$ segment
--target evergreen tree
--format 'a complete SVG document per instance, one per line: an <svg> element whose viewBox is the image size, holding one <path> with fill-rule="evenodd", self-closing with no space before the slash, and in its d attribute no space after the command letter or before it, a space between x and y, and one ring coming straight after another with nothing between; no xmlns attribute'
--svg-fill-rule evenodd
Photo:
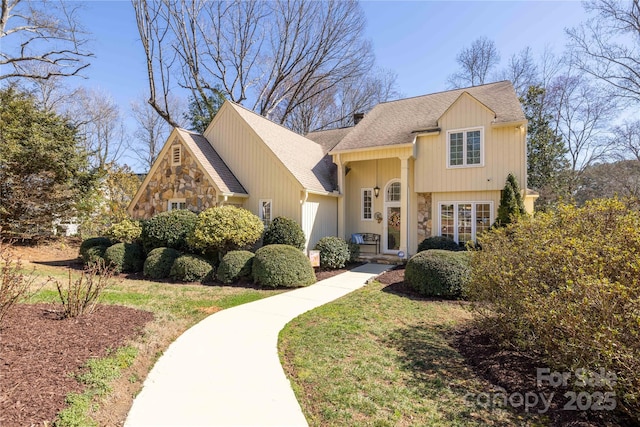
<svg viewBox="0 0 640 427"><path fill-rule="evenodd" d="M211 122L226 99L220 90L214 90L211 95L207 96L205 100L191 96L189 103L188 110L185 114L185 119L188 120L192 130L202 134Z"/></svg>
<svg viewBox="0 0 640 427"><path fill-rule="evenodd" d="M512 222L513 220L526 214L523 199L519 185L514 175L510 173L507 178L504 189L502 190L500 204L498 208L498 216L496 221L496 225L503 226Z"/></svg>
<svg viewBox="0 0 640 427"><path fill-rule="evenodd" d="M86 172L87 155L79 146L74 129L67 120L55 114L38 108L33 98L11 87L0 90L0 222L2 233L25 236L49 235L53 227L52 222L57 219L65 220L73 216L75 205L92 184L92 176Z"/></svg>
<svg viewBox="0 0 640 427"><path fill-rule="evenodd" d="M551 127L552 118L545 107L545 98L546 90L539 86L530 86L526 94L521 100L525 116L528 121L527 147L528 153L528 178L527 185L540 193L539 204L544 205L551 203L563 196L569 174L569 166L566 156L567 151L560 136Z"/></svg>

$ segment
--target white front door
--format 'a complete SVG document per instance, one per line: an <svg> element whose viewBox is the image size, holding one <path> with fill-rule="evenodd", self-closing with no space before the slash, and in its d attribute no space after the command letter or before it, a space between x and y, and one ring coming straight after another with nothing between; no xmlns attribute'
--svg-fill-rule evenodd
<svg viewBox="0 0 640 427"><path fill-rule="evenodd" d="M400 180L394 179L389 182L385 187L384 196L384 208L383 231L383 252L396 254L400 248L401 213L400 200L401 195L400 186Z"/></svg>

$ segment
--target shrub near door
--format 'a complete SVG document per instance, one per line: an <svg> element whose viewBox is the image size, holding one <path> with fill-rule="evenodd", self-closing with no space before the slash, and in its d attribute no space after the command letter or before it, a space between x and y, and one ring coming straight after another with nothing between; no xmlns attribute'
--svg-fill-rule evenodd
<svg viewBox="0 0 640 427"><path fill-rule="evenodd" d="M256 251L253 261L252 273L255 282L268 287L291 287L306 286L315 283L316 280L314 271L309 260L305 254L300 250L288 245L269 245L261 248Z"/></svg>
<svg viewBox="0 0 640 427"><path fill-rule="evenodd" d="M471 277L470 256L469 252L457 252L433 249L421 252L415 255L408 261L405 272L405 279L413 289L424 296L451 299L459 299L464 297L466 293L466 287Z"/></svg>

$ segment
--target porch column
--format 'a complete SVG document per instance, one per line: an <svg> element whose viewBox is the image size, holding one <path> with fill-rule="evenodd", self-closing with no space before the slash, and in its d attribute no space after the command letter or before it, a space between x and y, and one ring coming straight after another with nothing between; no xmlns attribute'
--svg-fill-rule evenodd
<svg viewBox="0 0 640 427"><path fill-rule="evenodd" d="M409 219L410 218L409 211L409 199L410 195L409 182L409 158L400 158L401 162L401 172L400 176L401 182L401 195L400 200L401 210L401 217L400 240L399 250L404 252L406 258L408 252L408 241Z"/></svg>
<svg viewBox="0 0 640 427"><path fill-rule="evenodd" d="M337 218L338 222L337 233L338 237L345 238L345 168L343 163L339 154L338 154L335 160L337 166L338 182L338 188L340 195L338 198L338 207Z"/></svg>

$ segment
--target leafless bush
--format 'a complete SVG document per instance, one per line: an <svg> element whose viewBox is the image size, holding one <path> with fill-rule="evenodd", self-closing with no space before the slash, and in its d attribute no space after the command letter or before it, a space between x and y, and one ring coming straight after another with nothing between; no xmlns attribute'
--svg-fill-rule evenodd
<svg viewBox="0 0 640 427"><path fill-rule="evenodd" d="M30 294L31 288L36 278L29 274L23 273L23 266L22 262L19 258L15 258L8 245L0 239L0 327L2 326L4 318L14 304L27 298Z"/></svg>
<svg viewBox="0 0 640 427"><path fill-rule="evenodd" d="M64 317L76 317L85 313L89 313L93 312L100 296L105 289L110 286L113 273L103 262L98 262L86 268L78 279L72 280L71 270L69 270L68 280L64 283L56 280L55 283L63 310Z"/></svg>

